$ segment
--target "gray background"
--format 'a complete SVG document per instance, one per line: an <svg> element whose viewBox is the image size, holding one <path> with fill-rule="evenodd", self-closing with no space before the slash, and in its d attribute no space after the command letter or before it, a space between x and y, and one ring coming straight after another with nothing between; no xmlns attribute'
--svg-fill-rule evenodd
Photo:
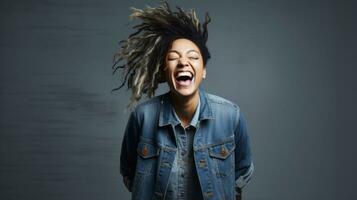
<svg viewBox="0 0 357 200"><path fill-rule="evenodd" d="M354 188L357 165L354 156L354 124L355 108L351 107L355 101L354 66L355 40L351 2L322 1L182 1L171 1L172 7L176 5L197 10L201 19L205 11L209 11L212 19L209 29L209 46L212 57L207 66L208 77L203 84L207 91L227 98L239 104L247 118L256 169L252 182L245 188L244 197L251 200L297 199L355 199ZM118 169L121 141L128 114L124 112L130 95L125 89L113 94L109 92L119 84L119 76L113 77L111 73L112 56L118 47L117 42L131 33L130 27L136 23L128 19L130 5L141 9L146 5L158 6L157 1L43 0L1 0L0 63L0 200L42 199L87 199L129 199L129 194L122 184ZM166 91L167 87L161 86L159 93Z"/></svg>

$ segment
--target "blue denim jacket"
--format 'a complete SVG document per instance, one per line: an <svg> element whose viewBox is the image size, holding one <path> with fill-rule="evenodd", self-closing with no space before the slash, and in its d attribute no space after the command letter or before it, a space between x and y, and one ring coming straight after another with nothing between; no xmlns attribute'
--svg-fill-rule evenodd
<svg viewBox="0 0 357 200"><path fill-rule="evenodd" d="M249 138L246 129L246 123L241 116L240 108L231 102L220 97L206 93L200 89L200 110L199 121L195 135L193 145L195 165L201 188L203 198L206 200L220 200L224 199L231 200L235 199L235 194L240 192L250 179L253 171ZM132 193L132 199L165 199L172 166L177 150L177 146L173 129L175 122L170 114L171 106L169 93L156 97L137 106L130 116L123 139L120 162L120 168L125 184Z"/></svg>
<svg viewBox="0 0 357 200"><path fill-rule="evenodd" d="M174 119L174 133L176 138L177 150L171 172L168 184L168 188L165 197L169 200L201 200L203 199L197 174L195 164L193 153L193 145L194 137L197 127L199 117L199 113L200 101L198 101L198 104L191 120L190 124L184 127L181 122L174 108L172 107L170 117Z"/></svg>

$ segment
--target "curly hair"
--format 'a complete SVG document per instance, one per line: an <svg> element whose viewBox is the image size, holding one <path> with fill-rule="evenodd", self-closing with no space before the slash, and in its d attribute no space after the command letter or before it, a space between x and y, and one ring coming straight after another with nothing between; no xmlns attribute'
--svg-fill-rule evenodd
<svg viewBox="0 0 357 200"><path fill-rule="evenodd" d="M111 90L114 91L120 89L127 83L127 89L132 89L132 95L128 107L133 108L141 98L144 93L150 98L154 96L159 83L165 82L162 73L164 66L166 53L175 39L182 38L188 39L195 43L199 48L203 58L204 67L211 56L206 45L208 37L207 26L211 19L206 11L205 19L201 30L201 25L195 11L192 9L188 12L177 6L177 11L172 11L167 2L163 2L163 5L156 7L147 7L143 10L135 8L131 8L132 12L130 19L139 19L143 22L132 27L136 31L127 37L129 38L119 41L120 49L115 53L112 67L114 75L119 69L123 70L122 82L120 86ZM119 63L124 62L124 64Z"/></svg>

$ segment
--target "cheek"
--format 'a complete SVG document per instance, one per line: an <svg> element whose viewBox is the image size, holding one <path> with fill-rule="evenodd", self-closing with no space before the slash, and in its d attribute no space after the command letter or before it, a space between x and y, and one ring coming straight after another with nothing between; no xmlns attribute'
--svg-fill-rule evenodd
<svg viewBox="0 0 357 200"><path fill-rule="evenodd" d="M198 62L194 64L194 65L196 72L202 74L205 69L204 66L202 62L198 61Z"/></svg>
<svg viewBox="0 0 357 200"><path fill-rule="evenodd" d="M165 66L165 71L169 73L173 71L174 71L175 68L177 64L176 65L175 61L170 61L166 63Z"/></svg>

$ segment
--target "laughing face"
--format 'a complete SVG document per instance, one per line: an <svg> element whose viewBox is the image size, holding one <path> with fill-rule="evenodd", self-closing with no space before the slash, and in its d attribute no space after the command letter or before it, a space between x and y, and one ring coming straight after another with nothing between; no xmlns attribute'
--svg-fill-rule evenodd
<svg viewBox="0 0 357 200"><path fill-rule="evenodd" d="M166 80L170 88L171 92L181 97L189 97L198 94L198 88L203 79L206 77L206 71L205 67L203 63L203 59L199 49L196 44L191 41L187 39L175 39L172 44L166 55L165 62L165 67L164 71Z"/></svg>

